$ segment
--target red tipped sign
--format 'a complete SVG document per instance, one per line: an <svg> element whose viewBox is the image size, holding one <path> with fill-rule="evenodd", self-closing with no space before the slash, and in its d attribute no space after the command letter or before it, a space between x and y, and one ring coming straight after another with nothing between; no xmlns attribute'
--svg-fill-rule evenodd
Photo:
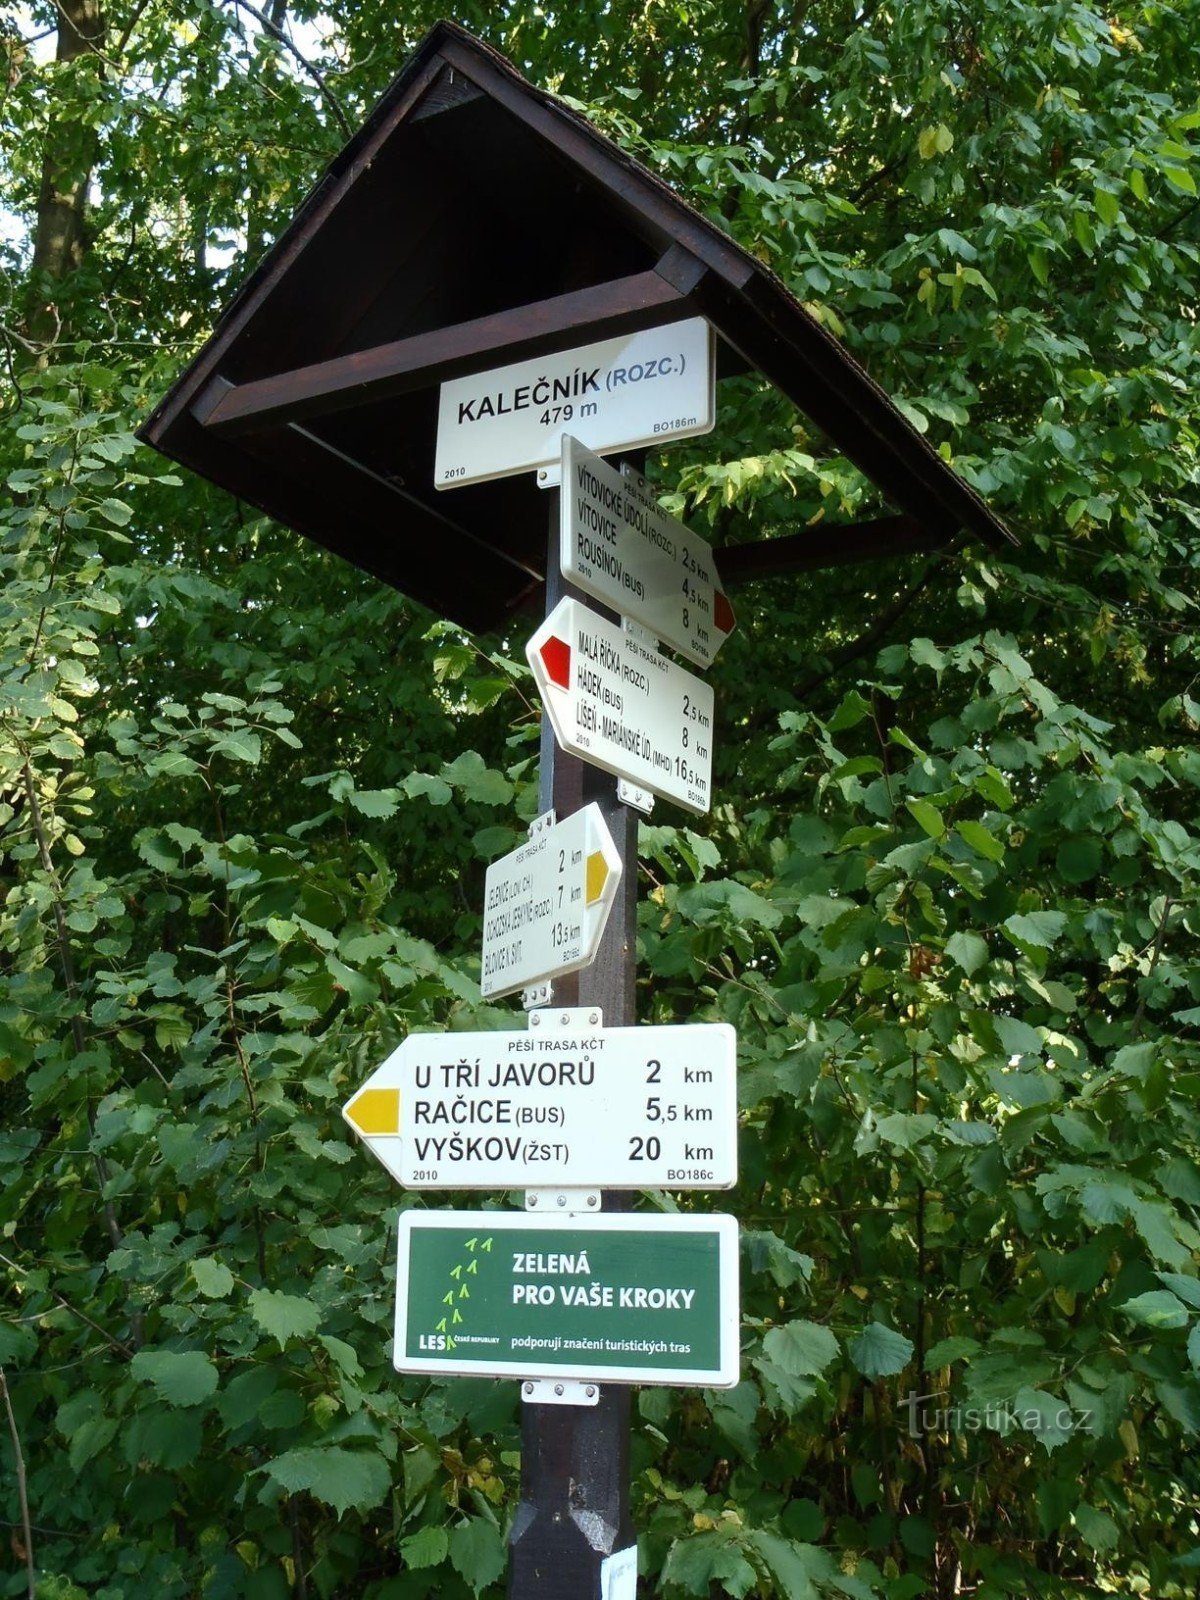
<svg viewBox="0 0 1200 1600"><path fill-rule="evenodd" d="M589 610L583 603L569 597L562 599L529 642L526 653L560 747L640 787L700 814L710 810L714 692L710 685L669 658L634 624L622 627ZM568 666L565 683L551 667Z"/></svg>
<svg viewBox="0 0 1200 1600"><path fill-rule="evenodd" d="M671 649L706 669L735 625L732 608L719 583L713 551L705 541L658 507L646 479L628 469L620 473L569 435L563 438L560 539L560 569L570 583L646 628Z"/></svg>
<svg viewBox="0 0 1200 1600"><path fill-rule="evenodd" d="M556 636L550 636L541 647L539 652L549 681L564 689L569 688L570 676L571 650L566 640Z"/></svg>

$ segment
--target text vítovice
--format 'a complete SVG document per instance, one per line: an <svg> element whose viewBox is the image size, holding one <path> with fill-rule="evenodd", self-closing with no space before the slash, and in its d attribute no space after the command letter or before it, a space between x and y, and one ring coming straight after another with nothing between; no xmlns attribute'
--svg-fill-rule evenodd
<svg viewBox="0 0 1200 1600"><path fill-rule="evenodd" d="M712 547L675 518L659 509L642 475L619 472L569 434L562 442L562 478L560 512L560 568L565 578L586 593L637 621L671 648L702 667L709 666L734 625L733 611L720 585Z"/></svg>

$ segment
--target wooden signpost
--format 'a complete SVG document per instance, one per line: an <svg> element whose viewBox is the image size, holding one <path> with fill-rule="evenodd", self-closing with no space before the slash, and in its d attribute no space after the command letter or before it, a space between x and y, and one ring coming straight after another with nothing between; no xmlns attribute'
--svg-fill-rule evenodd
<svg viewBox="0 0 1200 1600"><path fill-rule="evenodd" d="M484 43L445 21L430 32L141 431L162 452L468 630L525 629L542 603L530 659L544 701L539 812L560 833L561 867L533 839L493 868L482 987L490 999L519 989L552 1034L582 1010L606 1036L634 1028L636 812L654 794L701 815L711 806L714 691L659 646L706 670L733 626L724 585L936 549L969 534L1000 550L1017 541L854 360L768 269L562 102L540 92ZM653 1181L715 1187L731 1178L732 1108L706 1085L670 1104L714 1112L697 1156L666 1157L666 1111L615 1069L611 1093L631 1100L622 1124L610 1093L586 1161L574 1130L541 1188L530 1135L511 1157L506 1146L415 1147L422 1117L492 1116L500 1102L473 1082L432 1089L437 1060L402 1054L349 1101L346 1116L405 1184L523 1183L527 1212L404 1213L396 1356L403 1370L520 1371L524 1405L521 1496L511 1527L511 1600L634 1600L638 1557L628 1507L630 1381L737 1381L732 1219L629 1216L629 1139L661 1139ZM752 373L778 388L900 513L724 547L719 556L657 507L638 460L600 460L711 429L719 378ZM581 1085L533 1086L504 1093L507 1108L587 1117ZM601 1304L582 1303L578 1251L586 1246Z"/></svg>
<svg viewBox="0 0 1200 1600"><path fill-rule="evenodd" d="M399 1182L417 1189L525 1188L526 1216L497 1212L403 1212L400 1221L394 1363L403 1372L519 1378L523 1401L522 1499L512 1529L509 1589L515 1600L634 1600L636 1549L628 1511L629 1384L735 1385L739 1379L737 1225L732 1216L628 1215L629 1191L646 1187L721 1188L736 1182L735 1035L727 1025L636 1028L634 1022L636 819L617 794L618 782L633 783L699 812L710 806L714 691L665 655L640 624L587 608L552 568L561 536L560 489L548 490L547 616L527 648L544 703L539 820L528 843L494 865L487 878L482 963L485 994L524 989L531 1016L523 1034L410 1035L346 1104L344 1116ZM663 577L663 539L692 566L714 615L713 564L686 530L659 517L641 480L622 480L604 470L630 498L628 532L620 556L633 593L685 645L697 642ZM489 373L454 390L490 392L513 379ZM499 475L511 469L500 445L492 445L486 470ZM586 369L591 352L566 352L563 368ZM620 405L605 413L608 434L622 435ZM625 430L636 438L642 414L631 406ZM528 443L514 430L514 449L527 467ZM711 372L692 370L693 381L710 387Z"/></svg>

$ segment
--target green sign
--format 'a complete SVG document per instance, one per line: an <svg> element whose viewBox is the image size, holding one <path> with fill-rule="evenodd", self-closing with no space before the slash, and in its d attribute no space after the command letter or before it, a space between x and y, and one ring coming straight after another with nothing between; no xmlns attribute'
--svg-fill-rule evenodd
<svg viewBox="0 0 1200 1600"><path fill-rule="evenodd" d="M408 1211L400 1216L394 1363L398 1371L524 1377L560 1377L640 1383L733 1386L739 1381L737 1221L729 1216L648 1215L537 1217L512 1212Z"/></svg>

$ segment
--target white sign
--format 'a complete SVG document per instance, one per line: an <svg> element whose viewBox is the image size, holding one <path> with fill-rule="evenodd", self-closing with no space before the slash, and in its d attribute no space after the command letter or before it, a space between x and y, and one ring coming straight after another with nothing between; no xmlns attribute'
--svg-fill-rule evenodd
<svg viewBox="0 0 1200 1600"><path fill-rule="evenodd" d="M537 468L558 469L562 436L568 429L594 450L607 452L707 433L715 421L715 369L711 329L701 317L602 341L441 384L433 484L439 490L498 478Z"/></svg>
<svg viewBox="0 0 1200 1600"><path fill-rule="evenodd" d="M486 875L481 990L485 998L494 998L580 968L594 959L621 876L621 860L599 807L593 802L557 824L551 812L534 822L528 842L490 865Z"/></svg>
<svg viewBox="0 0 1200 1600"><path fill-rule="evenodd" d="M343 1115L391 1174L405 1187L417 1189L519 1188L524 1187L716 1189L734 1187L737 1179L736 1033L727 1023L606 1028L589 1020L598 1013L585 1009L531 1013L529 1031L410 1034L343 1109Z"/></svg>
<svg viewBox="0 0 1200 1600"><path fill-rule="evenodd" d="M713 688L662 654L636 624L616 625L572 598L563 598L527 644L527 655L560 748L698 814L710 809L712 750Z"/></svg>
<svg viewBox="0 0 1200 1600"><path fill-rule="evenodd" d="M732 609L719 584L711 546L674 518L658 509L643 476L618 472L573 437L565 434L562 442L560 550L560 570L575 586L645 626L666 644L702 667L708 667L735 624Z"/></svg>
<svg viewBox="0 0 1200 1600"><path fill-rule="evenodd" d="M636 1600L638 1562L636 1545L632 1545L604 1559L601 1565L601 1600Z"/></svg>

